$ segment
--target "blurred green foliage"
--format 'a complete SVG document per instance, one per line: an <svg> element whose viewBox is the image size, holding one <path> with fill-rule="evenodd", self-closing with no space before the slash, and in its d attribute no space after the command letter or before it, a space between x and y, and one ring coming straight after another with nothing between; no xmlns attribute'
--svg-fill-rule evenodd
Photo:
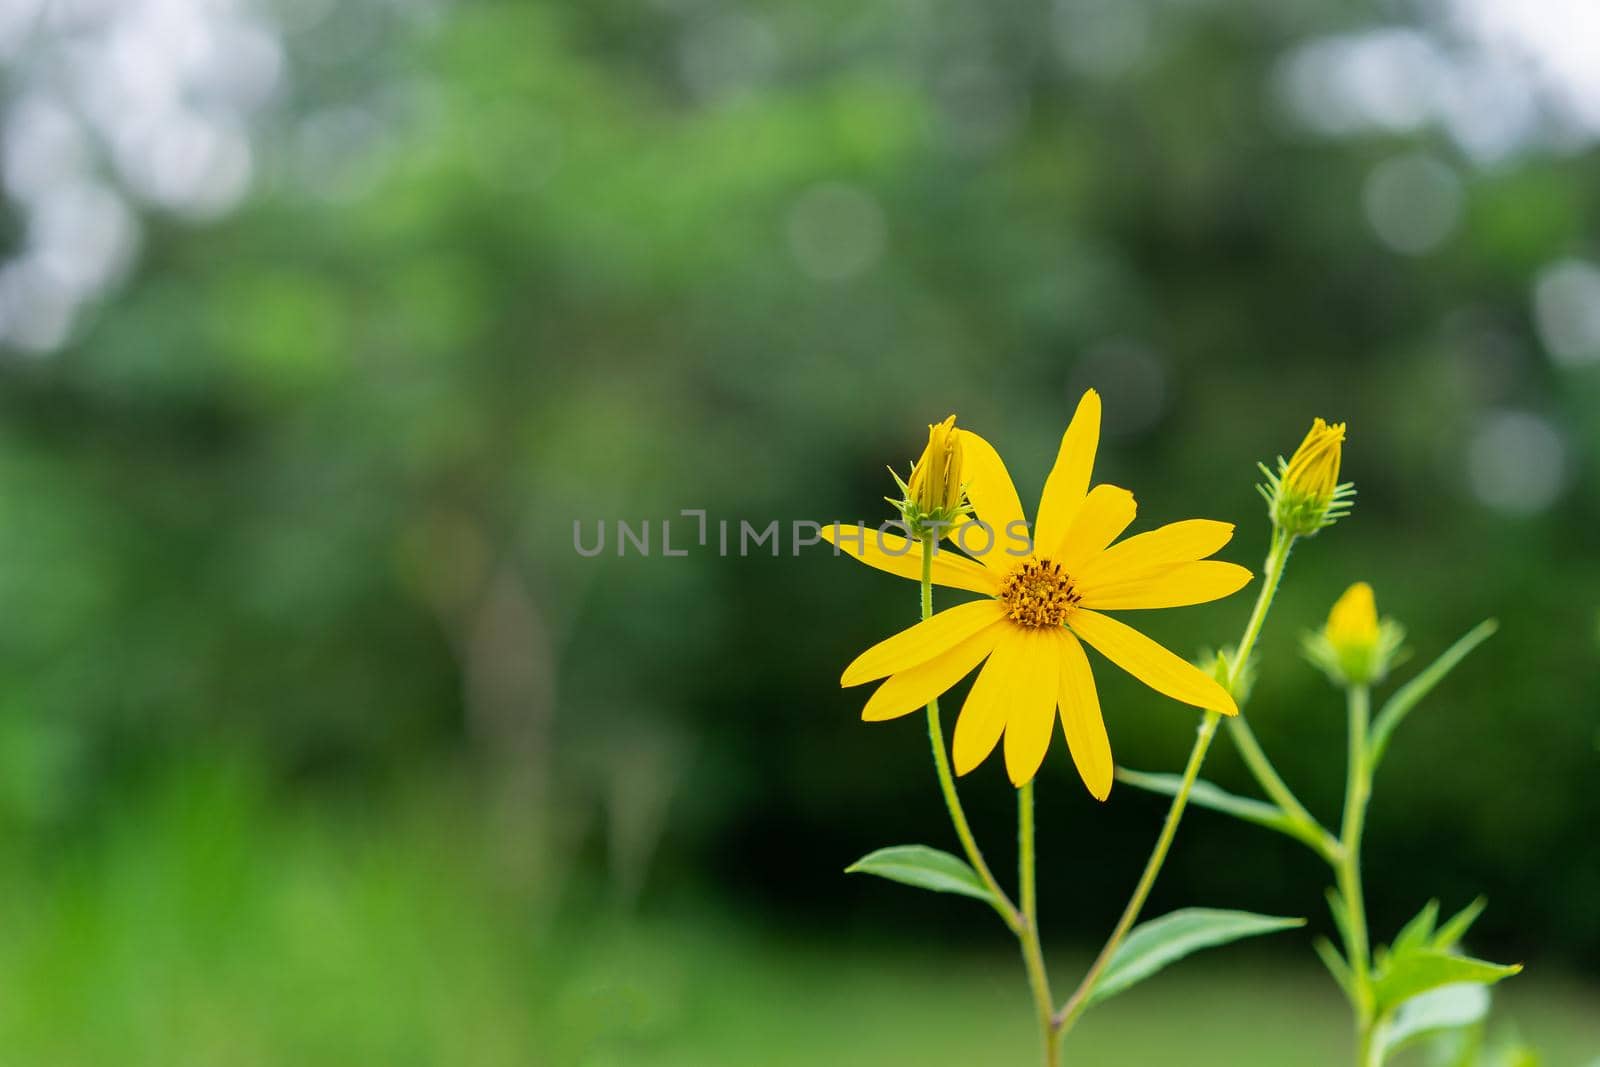
<svg viewBox="0 0 1600 1067"><path fill-rule="evenodd" d="M208 768L169 769L124 792L102 835L57 850L52 863L0 874L10 907L0 945L0 1030L11 1064L113 1063L127 1067L364 1063L664 1067L868 1065L938 1062L1027 1062L1034 1049L1026 1000L1015 994L1012 956L996 947L914 946L862 924L829 924L828 937L765 927L747 902L714 908L705 901L662 901L644 921L590 905L570 908L561 924L530 923L526 899L507 890L492 836L473 832L459 784L440 777L381 792L382 804L363 810L280 802L272 785L237 762L221 757ZM1336 1061L1346 1039L1337 994L1318 972L1287 967L1277 958L1234 951L1170 972L1094 1013L1075 1036L1086 1062L1131 1065L1180 1059L1197 1067L1248 1064L1313 1067ZM1590 991L1543 976L1527 989L1506 988L1500 1013L1537 1038L1548 1064L1578 1064L1600 1041Z"/></svg>
<svg viewBox="0 0 1600 1067"><path fill-rule="evenodd" d="M136 270L51 354L0 361L0 819L17 857L70 873L77 842L115 831L129 780L246 751L274 805L387 803L441 766L475 768L456 817L493 827L519 890L559 909L570 872L628 906L682 889L725 895L784 923L921 930L950 905L842 878L845 863L885 843L948 844L917 720L865 727L836 672L857 651L913 618L914 587L813 550L780 557L580 558L572 523L672 519L685 507L735 521L886 519L884 463L906 463L932 420L954 411L998 445L1031 500L1082 388L1103 391L1108 427L1096 476L1135 490L1139 529L1198 514L1241 524L1224 557L1255 565L1267 543L1253 465L1292 448L1314 414L1351 423L1344 471L1360 488L1353 517L1297 549L1262 651L1251 721L1282 770L1319 813L1338 803L1342 726L1337 696L1295 650L1350 580L1369 579L1424 663L1484 616L1503 629L1406 723L1379 778L1367 848L1375 930L1383 938L1433 895L1453 908L1485 891L1492 905L1476 931L1501 956L1592 968L1600 947L1597 760L1600 364L1550 359L1529 306L1535 278L1553 261L1591 253L1600 194L1594 154L1532 147L1483 164L1435 127L1324 137L1297 123L1280 100L1285 57L1306 42L1390 16L1336 4L1139 4L1142 46L1118 66L1073 33L1107 11L1085 3L750 5L479 2L401 18L382 5L342 4L328 22L283 19L284 85L256 132L256 191L232 213L203 225L150 211ZM1104 808L1084 797L1058 743L1040 783L1041 879L1052 931L1086 943L1107 927L1156 828L1160 802L1119 787ZM1320 874L1289 846L1196 812L1152 901L1315 913ZM1459 184L1460 218L1433 248L1408 254L1368 225L1374 168L1422 150ZM1119 762L1172 770L1188 748L1194 715L1106 674L1103 696ZM1238 631L1243 599L1151 619L1152 634L1188 652ZM989 765L964 790L1003 867L1010 793ZM108 929L154 922L138 902L78 904L52 902ZM236 836L213 843L294 864L327 846ZM329 905L317 860L306 860L282 907ZM307 143L303 133L328 115L357 116L361 136ZM1242 792L1247 778L1220 744L1206 776ZM363 47L333 48L335 22L364 19ZM192 922L176 885L145 889ZM402 1063L381 1032L363 1049Z"/></svg>

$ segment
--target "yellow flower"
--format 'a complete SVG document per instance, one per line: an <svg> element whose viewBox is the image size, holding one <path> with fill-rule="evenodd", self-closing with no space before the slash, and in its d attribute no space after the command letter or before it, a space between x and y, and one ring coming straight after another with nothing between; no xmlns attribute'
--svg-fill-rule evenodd
<svg viewBox="0 0 1600 1067"><path fill-rule="evenodd" d="M1356 582L1334 603L1322 632L1307 635L1302 643L1307 657L1339 685L1368 684L1381 681L1396 658L1404 638L1404 630L1391 619L1379 620L1372 588L1367 582Z"/></svg>
<svg viewBox="0 0 1600 1067"><path fill-rule="evenodd" d="M1268 502L1273 523L1283 531L1296 536L1310 536L1348 514L1354 486L1338 482L1346 424L1330 424L1316 417L1305 438L1289 460L1279 459L1276 473L1262 466L1268 485L1258 487Z"/></svg>
<svg viewBox="0 0 1600 1067"><path fill-rule="evenodd" d="M984 662L958 717L954 739L954 765L964 775L983 761L1003 738L1007 774L1016 786L1030 781L1045 758L1058 711L1071 755L1090 793L1102 800L1109 794L1114 766L1085 644L1163 695L1193 705L1236 715L1236 703L1215 679L1104 611L1170 607L1202 603L1230 595L1251 580L1247 568L1206 558L1231 540L1233 524L1206 520L1181 521L1112 544L1135 518L1135 500L1125 488L1089 484L1099 436L1101 409L1098 394L1089 390L1080 402L1042 493L1030 553L1013 555L1004 533L1024 521L1020 499L1003 462L987 440L960 429L967 496L977 512L951 535L957 545L981 547L987 538L965 536L967 523L983 524L997 533L979 561L935 546L930 573L937 584L984 594L984 598L947 609L867 650L846 668L840 682L847 687L885 678L864 707L864 720L892 719L926 705ZM834 527L824 534L866 564L909 578L920 578L923 546L901 537L869 531L852 543Z"/></svg>
<svg viewBox="0 0 1600 1067"><path fill-rule="evenodd" d="M960 507L962 500L961 470L962 466L962 434L955 427L956 416L952 414L943 422L930 425L928 443L921 457L914 466L907 488L907 500L916 504L923 516L941 513L954 514Z"/></svg>

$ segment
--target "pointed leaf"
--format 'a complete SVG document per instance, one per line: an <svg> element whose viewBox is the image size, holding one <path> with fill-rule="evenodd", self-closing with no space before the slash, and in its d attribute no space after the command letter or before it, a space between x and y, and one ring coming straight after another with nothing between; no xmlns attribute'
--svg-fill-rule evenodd
<svg viewBox="0 0 1600 1067"><path fill-rule="evenodd" d="M1486 1016L1490 1003L1490 994L1483 985L1468 982L1442 986L1418 995L1400 1004L1392 1019L1381 1027L1376 1038L1380 1062L1410 1044L1445 1031L1473 1026Z"/></svg>
<svg viewBox="0 0 1600 1067"><path fill-rule="evenodd" d="M1446 952L1456 946L1486 907L1487 899L1480 896L1438 927L1432 938L1432 947Z"/></svg>
<svg viewBox="0 0 1600 1067"><path fill-rule="evenodd" d="M1317 937L1313 943L1314 950L1339 985L1349 995L1353 990L1353 976L1348 965L1338 950L1327 937Z"/></svg>
<svg viewBox="0 0 1600 1067"><path fill-rule="evenodd" d="M1433 935L1439 909L1439 901L1432 898L1401 930L1393 941L1392 952L1400 954L1428 946Z"/></svg>
<svg viewBox="0 0 1600 1067"><path fill-rule="evenodd" d="M1242 820L1279 832L1308 844L1320 853L1324 850L1317 828L1304 826L1270 803L1233 794L1204 779L1197 779L1192 785L1189 798L1194 805L1231 815ZM1182 784L1182 775L1142 772L1119 767L1116 772L1117 780L1148 791L1168 796L1175 796Z"/></svg>
<svg viewBox="0 0 1600 1067"><path fill-rule="evenodd" d="M1347 924L1347 912L1342 894L1334 887L1328 887L1325 891L1325 896L1333 919L1343 941L1347 946L1350 942L1350 931Z"/></svg>
<svg viewBox="0 0 1600 1067"><path fill-rule="evenodd" d="M1419 701L1444 679L1468 654L1499 629L1497 620L1489 619L1479 624L1451 646L1431 664L1394 693L1377 715L1371 732L1369 746L1371 768L1375 772L1394 731Z"/></svg>
<svg viewBox="0 0 1600 1067"><path fill-rule="evenodd" d="M1141 924L1131 931L1111 960L1089 998L1089 1003L1093 1004L1119 993L1176 961L1198 950L1231 942L1242 938L1275 932L1304 925L1305 919L1266 916L1239 911L1187 907Z"/></svg>
<svg viewBox="0 0 1600 1067"><path fill-rule="evenodd" d="M963 860L946 852L920 845L888 847L874 851L846 868L846 873L866 873L905 884L934 891L960 894L987 901L991 900L990 893L974 870Z"/></svg>
<svg viewBox="0 0 1600 1067"><path fill-rule="evenodd" d="M1502 965L1432 950L1422 950L1392 956L1383 970L1376 978L1372 987L1378 1013L1383 1014L1408 999L1428 990L1455 983L1466 982L1488 985L1521 972L1521 965Z"/></svg>

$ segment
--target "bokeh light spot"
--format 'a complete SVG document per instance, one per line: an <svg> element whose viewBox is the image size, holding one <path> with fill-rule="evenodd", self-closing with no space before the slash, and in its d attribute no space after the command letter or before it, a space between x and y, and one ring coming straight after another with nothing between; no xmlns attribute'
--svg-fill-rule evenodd
<svg viewBox="0 0 1600 1067"><path fill-rule="evenodd" d="M1600 268L1590 262L1577 259L1565 259L1547 266L1535 280L1533 298L1535 323L1544 346L1558 362L1569 365L1589 364L1600 360Z"/></svg>
<svg viewBox="0 0 1600 1067"><path fill-rule="evenodd" d="M1565 447L1555 428L1543 417L1523 412L1499 412L1486 417L1468 449L1468 477L1473 492L1482 503L1497 511L1512 515L1531 515L1546 510L1557 500L1565 483Z"/></svg>
<svg viewBox="0 0 1600 1067"><path fill-rule="evenodd" d="M806 274L820 281L841 281L856 277L874 265L884 254L887 241L887 227L882 209L875 198L860 188L842 183L822 183L806 189L793 203L788 216L788 235L791 251L797 263Z"/></svg>
<svg viewBox="0 0 1600 1067"><path fill-rule="evenodd" d="M1463 195L1461 181L1451 168L1431 156L1415 152L1388 160L1375 166L1364 183L1363 200L1367 219L1380 240L1394 251L1410 255L1419 255L1436 249L1455 228L1461 216Z"/></svg>

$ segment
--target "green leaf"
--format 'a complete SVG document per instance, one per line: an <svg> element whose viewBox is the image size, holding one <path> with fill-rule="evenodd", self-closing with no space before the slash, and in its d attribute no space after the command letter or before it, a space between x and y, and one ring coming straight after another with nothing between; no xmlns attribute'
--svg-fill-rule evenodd
<svg viewBox="0 0 1600 1067"><path fill-rule="evenodd" d="M1233 794L1203 779L1197 779L1191 788L1190 801L1197 806L1231 815L1242 820L1279 832L1308 844L1319 854L1325 852L1320 828L1307 826L1293 819L1273 804ZM1142 772L1119 767L1116 771L1117 780L1141 789L1168 796L1174 796L1181 787L1182 775Z"/></svg>
<svg viewBox="0 0 1600 1067"><path fill-rule="evenodd" d="M1317 937L1313 943L1314 950L1341 988L1349 995L1353 993L1353 975L1348 965L1338 950L1327 937Z"/></svg>
<svg viewBox="0 0 1600 1067"><path fill-rule="evenodd" d="M1397 935L1392 944L1392 953L1400 954L1430 946L1439 910L1439 900L1433 899L1428 902L1419 913L1408 922Z"/></svg>
<svg viewBox="0 0 1600 1067"><path fill-rule="evenodd" d="M1487 899L1480 896L1438 927L1432 938L1432 947L1442 951L1448 951L1458 944L1467 931L1487 906Z"/></svg>
<svg viewBox="0 0 1600 1067"><path fill-rule="evenodd" d="M1469 982L1446 985L1427 991L1400 1004L1392 1019L1381 1026L1376 1037L1380 1063L1408 1045L1448 1030L1461 1029L1476 1025L1487 1015L1491 996L1483 985Z"/></svg>
<svg viewBox="0 0 1600 1067"><path fill-rule="evenodd" d="M870 853L845 869L847 873L866 873L905 884L935 891L959 894L987 901L992 899L989 891L974 870L963 860L946 852L920 845L886 847Z"/></svg>
<svg viewBox="0 0 1600 1067"><path fill-rule="evenodd" d="M1378 1014L1382 1015L1410 998L1434 988L1461 982L1489 985L1521 972L1521 965L1501 965L1430 949L1392 955L1387 964L1376 977L1372 986Z"/></svg>
<svg viewBox="0 0 1600 1067"><path fill-rule="evenodd" d="M1097 1003L1130 987L1178 960L1198 950L1242 939L1305 925L1305 919L1266 916L1239 911L1198 908L1185 908L1138 925L1129 934L1110 961L1089 998L1089 1004Z"/></svg>
<svg viewBox="0 0 1600 1067"><path fill-rule="evenodd" d="M1370 767L1374 773L1395 730L1418 702L1443 680L1468 654L1499 629L1497 620L1489 619L1476 626L1451 646L1426 668L1394 693L1376 716L1369 740Z"/></svg>
<svg viewBox="0 0 1600 1067"><path fill-rule="evenodd" d="M1334 887L1327 887L1324 893L1332 916L1344 944L1348 945L1351 941L1350 932L1347 922L1348 914L1342 894Z"/></svg>

